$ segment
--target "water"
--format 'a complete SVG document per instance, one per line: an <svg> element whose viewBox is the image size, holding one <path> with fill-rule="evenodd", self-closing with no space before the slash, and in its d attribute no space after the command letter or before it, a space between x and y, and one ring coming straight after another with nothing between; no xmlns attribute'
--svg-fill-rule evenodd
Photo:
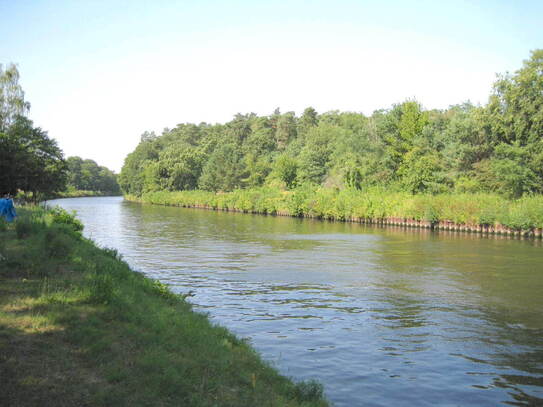
<svg viewBox="0 0 543 407"><path fill-rule="evenodd" d="M283 373L296 379L316 379L324 384L327 397L337 406L486 406L507 405L530 406L543 405L543 250L541 241L483 237L466 234L437 234L428 231L372 228L359 225L132 204L117 197L65 199L51 202L76 212L85 225L85 233L100 245L117 248L132 267L168 284L178 293L194 293L190 300L197 310L208 313L211 319L250 341L257 350Z"/></svg>

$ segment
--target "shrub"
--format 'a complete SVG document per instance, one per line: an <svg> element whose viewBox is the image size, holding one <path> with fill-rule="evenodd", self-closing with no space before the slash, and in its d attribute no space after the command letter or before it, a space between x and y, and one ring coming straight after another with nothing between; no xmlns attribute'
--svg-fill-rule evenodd
<svg viewBox="0 0 543 407"><path fill-rule="evenodd" d="M110 257L116 260L122 261L123 259L122 254L119 253L116 249L112 248L107 248L107 247L102 249L103 253L109 257Z"/></svg>
<svg viewBox="0 0 543 407"><path fill-rule="evenodd" d="M75 213L70 213L62 208L58 207L54 207L56 208L51 209L50 214L52 218L52 222L58 224L64 224L69 226L76 232L81 232L83 229L83 224L75 217Z"/></svg>
<svg viewBox="0 0 543 407"><path fill-rule="evenodd" d="M167 285L157 280L149 280L151 285L151 291L161 297L169 301L170 302L174 302L178 301L181 297L172 292Z"/></svg>
<svg viewBox="0 0 543 407"><path fill-rule="evenodd" d="M323 385L313 379L308 381L303 381L295 384L293 391L293 398L299 402L303 403L306 402L311 402L318 401L324 399L323 392Z"/></svg>

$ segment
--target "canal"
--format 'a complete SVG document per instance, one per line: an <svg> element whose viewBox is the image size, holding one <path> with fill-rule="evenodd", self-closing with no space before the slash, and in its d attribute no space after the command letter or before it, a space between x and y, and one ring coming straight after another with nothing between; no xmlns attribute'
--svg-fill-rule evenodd
<svg viewBox="0 0 543 407"><path fill-rule="evenodd" d="M541 240L482 237L477 235L366 227L362 225L135 204L123 201L120 197L57 199L49 204L76 211L85 226L85 234L100 245L117 249L133 268L168 284L177 293L191 293L190 301L196 309L251 343L264 358L286 375L298 380L315 379L324 384L327 397L337 406L448 406L543 405L543 249Z"/></svg>

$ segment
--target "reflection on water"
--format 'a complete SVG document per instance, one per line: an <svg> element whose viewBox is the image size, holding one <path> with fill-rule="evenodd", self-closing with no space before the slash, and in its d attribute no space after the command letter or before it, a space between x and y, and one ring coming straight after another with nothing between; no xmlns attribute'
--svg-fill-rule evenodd
<svg viewBox="0 0 543 407"><path fill-rule="evenodd" d="M327 396L338 406L444 405L487 406L503 404L525 406L543 405L543 255L541 241L482 237L470 234L436 233L425 230L381 229L358 225L131 204L116 198L83 198L54 201L67 209L75 209L85 225L85 233L104 246L117 248L134 268L167 283L177 292L193 291L192 301L197 308L242 337L248 338L264 358L272 362L285 374L300 379L316 378L325 384Z"/></svg>

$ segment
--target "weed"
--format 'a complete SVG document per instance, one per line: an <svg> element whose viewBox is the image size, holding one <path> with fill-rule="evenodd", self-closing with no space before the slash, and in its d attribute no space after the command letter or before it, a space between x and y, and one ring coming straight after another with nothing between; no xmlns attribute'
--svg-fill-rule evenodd
<svg viewBox="0 0 543 407"><path fill-rule="evenodd" d="M91 303L102 304L106 304L111 301L115 293L115 283L113 277L108 273L100 273L96 272L88 276L89 282L88 281L89 291L89 300Z"/></svg>
<svg viewBox="0 0 543 407"><path fill-rule="evenodd" d="M43 224L36 222L31 219L27 217L20 217L15 224L16 235L18 239L24 239L28 237L33 234L36 234L41 228Z"/></svg>
<svg viewBox="0 0 543 407"><path fill-rule="evenodd" d="M122 261L122 254L119 253L116 249L112 248L106 248L108 247L104 248L103 249L103 253L107 256L111 257L113 259L117 260Z"/></svg>
<svg viewBox="0 0 543 407"><path fill-rule="evenodd" d="M74 245L73 231L70 226L63 224L57 224L53 225L45 231L45 247L48 257L59 259L67 259L70 255L73 249Z"/></svg>
<svg viewBox="0 0 543 407"><path fill-rule="evenodd" d="M300 402L313 402L318 401L323 399L323 395L324 391L322 384L314 380L309 380L296 383L293 389L293 395L296 400Z"/></svg>
<svg viewBox="0 0 543 407"><path fill-rule="evenodd" d="M77 232L81 232L83 229L83 224L76 218L75 213L70 213L64 209L58 206L51 209L49 213L52 219L52 223L68 225L73 231Z"/></svg>

